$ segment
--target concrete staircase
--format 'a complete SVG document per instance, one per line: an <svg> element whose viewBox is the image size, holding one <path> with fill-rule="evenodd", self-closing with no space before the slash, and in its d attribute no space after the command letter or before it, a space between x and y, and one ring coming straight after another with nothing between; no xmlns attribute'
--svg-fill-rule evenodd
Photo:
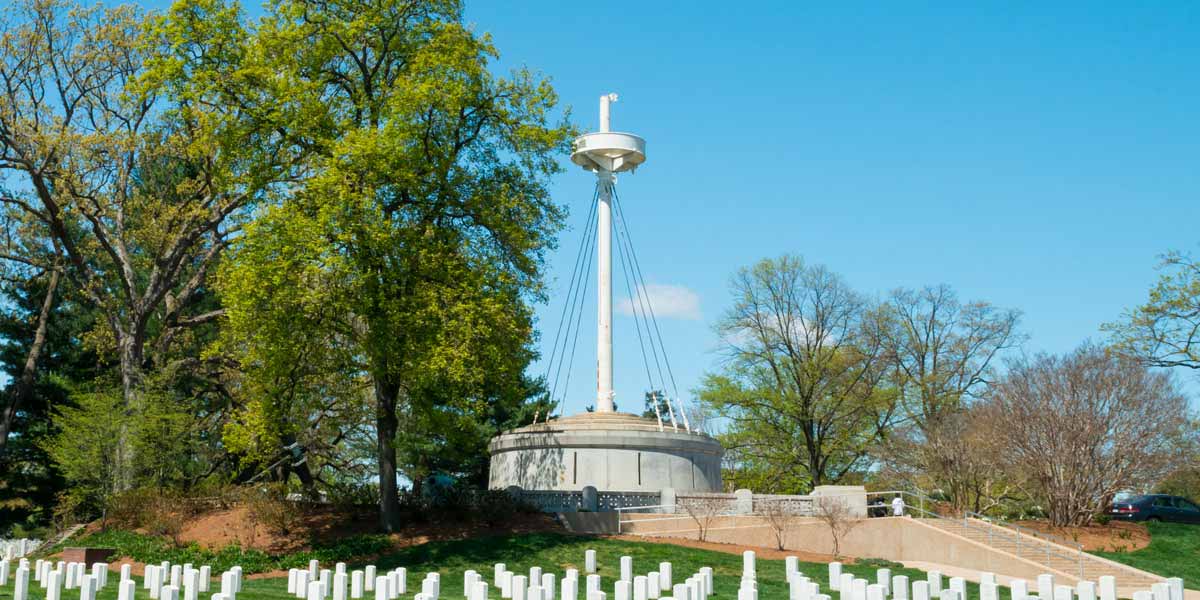
<svg viewBox="0 0 1200 600"><path fill-rule="evenodd" d="M1099 577L1106 575L1115 577L1119 588L1148 588L1151 584L1162 581L1162 577L1152 574L1084 552L1076 548L1057 543L1019 531L978 519L926 518L923 522L953 534L1041 565L1051 572L1078 580L1097 581Z"/></svg>

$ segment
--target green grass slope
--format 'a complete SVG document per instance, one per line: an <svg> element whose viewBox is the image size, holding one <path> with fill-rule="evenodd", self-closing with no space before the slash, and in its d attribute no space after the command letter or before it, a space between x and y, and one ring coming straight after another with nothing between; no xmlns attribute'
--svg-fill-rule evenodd
<svg viewBox="0 0 1200 600"><path fill-rule="evenodd" d="M1147 524L1151 537L1150 545L1142 549L1129 552L1093 552L1097 555L1140 569L1166 577L1183 577L1187 589L1200 589L1200 526L1174 523L1160 523L1152 522Z"/></svg>
<svg viewBox="0 0 1200 600"><path fill-rule="evenodd" d="M540 566L559 575L568 568L582 569L585 549L597 550L599 571L604 578L604 586L609 592L619 572L619 556L633 556L635 573L644 573L656 569L659 562L671 561L676 583L705 566L713 567L716 598L735 598L741 575L742 557L738 555L665 544L543 533L479 538L418 545L379 557L371 562L382 568L407 567L409 574L409 599L419 590L419 583L427 571L442 573L442 598L455 599L463 597L463 571L473 569L483 574L490 582L495 562L504 562L513 572L527 572L531 566ZM787 599L783 560L758 560L759 597L763 600ZM291 600L286 591L286 577L245 581L238 600ZM801 571L819 582L826 593L827 565L823 563L800 563ZM875 581L876 565L848 565L845 571ZM893 574L907 575L912 579L926 577L922 571L893 567ZM109 583L97 600L116 600L116 586ZM0 600L12 600L12 588L11 583L0 589ZM41 587L33 585L31 600L44 600ZM968 595L974 599L978 598L978 585L968 583ZM63 595L63 600L76 600L78 591L72 590ZM139 581L137 600L148 598ZM1008 590L1003 589L1000 600L1009 600ZM351 562L352 568L363 566L361 562ZM491 598L499 598L498 590L493 590Z"/></svg>

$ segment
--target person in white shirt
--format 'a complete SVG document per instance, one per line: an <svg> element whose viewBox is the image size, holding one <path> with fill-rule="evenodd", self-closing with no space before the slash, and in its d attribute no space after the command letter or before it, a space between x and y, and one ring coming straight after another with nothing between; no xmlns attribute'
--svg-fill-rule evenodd
<svg viewBox="0 0 1200 600"><path fill-rule="evenodd" d="M892 501L892 506L893 516L904 516L904 512L905 504L903 499L901 495L897 495Z"/></svg>

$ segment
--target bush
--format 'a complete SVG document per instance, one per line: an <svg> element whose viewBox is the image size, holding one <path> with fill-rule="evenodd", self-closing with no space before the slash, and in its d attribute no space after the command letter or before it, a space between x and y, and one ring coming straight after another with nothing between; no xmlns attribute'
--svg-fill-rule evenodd
<svg viewBox="0 0 1200 600"><path fill-rule="evenodd" d="M177 541L184 521L194 513L194 508L185 498L181 498L165 490L149 488L139 488L114 494L106 500L104 526L122 529L135 529L142 530L152 535L166 536Z"/></svg>
<svg viewBox="0 0 1200 600"><path fill-rule="evenodd" d="M268 484L253 488L248 488L243 498L248 510L255 521L261 523L271 532L283 535L290 533L300 522L300 510L296 503L287 499L287 487L282 484Z"/></svg>
<svg viewBox="0 0 1200 600"><path fill-rule="evenodd" d="M879 558L867 558L863 559L857 559L854 561L854 565L866 568L873 568L877 569L881 568L896 569L900 569L904 568L904 565L900 563Z"/></svg>
<svg viewBox="0 0 1200 600"><path fill-rule="evenodd" d="M486 490L475 495L475 512L486 525L493 527L498 525L515 514L537 512L536 508L520 500L503 490Z"/></svg>

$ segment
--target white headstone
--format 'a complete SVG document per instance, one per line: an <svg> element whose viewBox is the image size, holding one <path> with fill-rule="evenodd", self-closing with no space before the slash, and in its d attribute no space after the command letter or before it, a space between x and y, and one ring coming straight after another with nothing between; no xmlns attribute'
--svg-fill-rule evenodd
<svg viewBox="0 0 1200 600"><path fill-rule="evenodd" d="M332 579L332 592L331 594L332 600L346 600L347 586L347 575L343 570L339 572L335 572Z"/></svg>
<svg viewBox="0 0 1200 600"><path fill-rule="evenodd" d="M199 571L192 569L188 569L184 584L184 600L199 600L199 590L200 584Z"/></svg>
<svg viewBox="0 0 1200 600"><path fill-rule="evenodd" d="M1009 584L1011 596L1011 600L1025 600L1028 595L1028 584L1025 580L1019 579L1012 579Z"/></svg>
<svg viewBox="0 0 1200 600"><path fill-rule="evenodd" d="M13 600L28 600L29 576L30 570L23 566L16 569L14 577ZM132 596L126 600L133 600Z"/></svg>
<svg viewBox="0 0 1200 600"><path fill-rule="evenodd" d="M842 570L842 563L834 561L828 564L829 584L829 589L836 591L840 591L840 586Z"/></svg>
<svg viewBox="0 0 1200 600"><path fill-rule="evenodd" d="M512 577L511 590L511 598L514 600L527 600L528 581L526 575L515 575Z"/></svg>
<svg viewBox="0 0 1200 600"><path fill-rule="evenodd" d="M81 578L80 585L80 600L95 600L98 582L97 578L93 575L85 575Z"/></svg>
<svg viewBox="0 0 1200 600"><path fill-rule="evenodd" d="M571 577L568 571L568 575L563 578L560 587L561 589L560 600L578 600L578 581L577 577Z"/></svg>
<svg viewBox="0 0 1200 600"><path fill-rule="evenodd" d="M1184 600L1184 582L1182 578L1178 577L1170 577L1166 581L1171 590L1171 600Z"/></svg>
<svg viewBox="0 0 1200 600"><path fill-rule="evenodd" d="M46 578L46 600L62 600L61 594L62 592L62 574L56 570L50 572Z"/></svg>
<svg viewBox="0 0 1200 600"><path fill-rule="evenodd" d="M890 569L884 568L877 569L876 578L876 583L883 587L885 595L890 595L891 575Z"/></svg>
<svg viewBox="0 0 1200 600"><path fill-rule="evenodd" d="M364 575L364 592L373 592L375 589L375 582L377 581L376 568L374 565L367 565L364 569L363 573Z"/></svg>
<svg viewBox="0 0 1200 600"><path fill-rule="evenodd" d="M587 549L585 552L585 571L590 574L596 572L597 566L596 551L592 549Z"/></svg>
<svg viewBox="0 0 1200 600"><path fill-rule="evenodd" d="M1096 583L1089 581L1079 581L1076 586L1076 594L1079 600L1097 600L1096 595Z"/></svg>
<svg viewBox="0 0 1200 600"><path fill-rule="evenodd" d="M907 576L901 575L897 575L892 578L891 590L893 599L896 600L909 600L909 580Z"/></svg>
<svg viewBox="0 0 1200 600"><path fill-rule="evenodd" d="M928 580L913 581L911 590L912 594L911 595L912 600L930 600L930 585Z"/></svg>
<svg viewBox="0 0 1200 600"><path fill-rule="evenodd" d="M663 561L665 562L660 562L658 571L659 575L660 591L665 592L673 589L672 586L672 564L669 562Z"/></svg>
<svg viewBox="0 0 1200 600"><path fill-rule="evenodd" d="M136 584L132 579L126 579L119 582L118 587L118 600L135 600Z"/></svg>
<svg viewBox="0 0 1200 600"><path fill-rule="evenodd" d="M614 589L614 600L631 600L632 590L632 581L622 579L617 582Z"/></svg>
<svg viewBox="0 0 1200 600"><path fill-rule="evenodd" d="M938 571L934 570L927 572L927 581L929 585L929 594L934 597L939 597L942 590L942 574Z"/></svg>
<svg viewBox="0 0 1200 600"><path fill-rule="evenodd" d="M1037 578L1038 594L1042 600L1051 600L1054 596L1054 578L1052 574L1044 574L1039 575Z"/></svg>
<svg viewBox="0 0 1200 600"><path fill-rule="evenodd" d="M949 581L949 589L954 591L957 596L957 600L968 600L966 590L966 583L964 578L960 577L951 577Z"/></svg>

